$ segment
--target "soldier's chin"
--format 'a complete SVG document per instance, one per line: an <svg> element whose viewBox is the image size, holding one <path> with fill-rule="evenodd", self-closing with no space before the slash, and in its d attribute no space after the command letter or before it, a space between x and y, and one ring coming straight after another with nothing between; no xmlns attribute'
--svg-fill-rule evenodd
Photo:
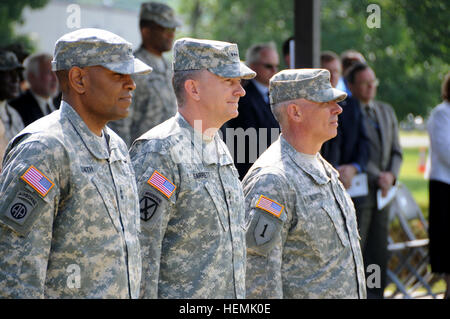
<svg viewBox="0 0 450 319"><path fill-rule="evenodd" d="M119 112L118 112L116 118L113 120L119 120L125 118L129 116L129 108L127 107L119 110L121 111Z"/></svg>
<svg viewBox="0 0 450 319"><path fill-rule="evenodd" d="M232 111L230 115L230 119L232 118L236 118L239 114L238 109L237 111L237 107L233 112Z"/></svg>
<svg viewBox="0 0 450 319"><path fill-rule="evenodd" d="M323 142L325 142L337 136L337 128L335 129L330 131L330 135L329 133L328 138Z"/></svg>

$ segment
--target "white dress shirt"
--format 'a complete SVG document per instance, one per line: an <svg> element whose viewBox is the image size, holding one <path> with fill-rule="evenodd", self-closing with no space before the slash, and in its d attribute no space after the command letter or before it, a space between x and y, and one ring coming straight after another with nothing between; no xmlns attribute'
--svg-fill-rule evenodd
<svg viewBox="0 0 450 319"><path fill-rule="evenodd" d="M450 103L447 101L444 102L436 106L431 113L427 123L427 128L430 138L431 169L430 172L430 180L436 180L450 185Z"/></svg>

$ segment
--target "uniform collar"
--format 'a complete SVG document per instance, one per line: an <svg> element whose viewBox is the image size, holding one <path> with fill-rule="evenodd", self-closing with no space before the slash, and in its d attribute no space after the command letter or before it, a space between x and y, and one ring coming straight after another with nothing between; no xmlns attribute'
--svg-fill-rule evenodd
<svg viewBox="0 0 450 319"><path fill-rule="evenodd" d="M322 157L318 156L319 163L325 167L326 175L315 167L309 163L305 162L301 154L291 145L286 141L282 135L280 137L281 144L282 154L287 154L295 164L313 179L318 184L322 185L328 183L332 174L329 168L325 164L324 166L324 161Z"/></svg>
<svg viewBox="0 0 450 319"><path fill-rule="evenodd" d="M86 124L75 110L66 102L62 100L61 105L61 118L67 118L72 125L91 154L98 159L108 159L110 156L107 149L106 150L102 144L92 131L88 128ZM117 144L111 141L109 134L107 133L107 129L103 129L103 133L106 136L107 140L110 144L110 149L117 148Z"/></svg>
<svg viewBox="0 0 450 319"><path fill-rule="evenodd" d="M185 129L188 135L186 136L190 141L197 153L200 157L204 163L209 165L214 164L220 163L220 165L228 165L233 162L230 155L226 149L224 143L221 143L219 134L216 132L212 140L207 142L203 138L202 134L194 129L178 111L175 116L175 120L181 128Z"/></svg>

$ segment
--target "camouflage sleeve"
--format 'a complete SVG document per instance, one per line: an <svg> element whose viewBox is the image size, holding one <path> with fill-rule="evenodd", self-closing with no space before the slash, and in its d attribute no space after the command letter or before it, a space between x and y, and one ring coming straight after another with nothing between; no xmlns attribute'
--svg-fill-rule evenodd
<svg viewBox="0 0 450 319"><path fill-rule="evenodd" d="M134 167L138 189L141 221L141 230L140 239L142 255L142 277L140 298L153 299L158 298L158 287L160 263L162 244L167 226L175 207L178 179L177 166L171 160L168 154L162 153L150 148L145 151L135 152L138 147L135 143L130 151L132 163Z"/></svg>
<svg viewBox="0 0 450 319"><path fill-rule="evenodd" d="M4 167L0 179L0 296L7 298L43 298L47 265L52 239L52 228L54 217L57 212L60 193L60 179L57 170L58 164L55 159L55 151L37 141L20 143L5 156Z"/></svg>
<svg viewBox="0 0 450 319"><path fill-rule="evenodd" d="M283 247L290 227L291 211L294 203L290 195L290 190L286 182L278 175L271 173L265 174L256 174L248 178L244 179L244 190L246 205L246 219L248 227L246 235L247 247L247 274L246 278L247 294L247 298L282 298L281 273L281 262Z"/></svg>

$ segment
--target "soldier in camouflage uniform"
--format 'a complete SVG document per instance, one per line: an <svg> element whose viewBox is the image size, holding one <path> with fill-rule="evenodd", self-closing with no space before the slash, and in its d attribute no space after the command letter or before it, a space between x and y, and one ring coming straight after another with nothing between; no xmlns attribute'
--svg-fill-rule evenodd
<svg viewBox="0 0 450 319"><path fill-rule="evenodd" d="M237 171L226 146L220 138L217 132L224 122L237 115L238 99L246 93L240 84L240 79L254 78L255 73L240 62L237 45L224 42L183 38L174 43L174 85L179 107L176 115L143 135L134 142L130 150L130 154L135 171L139 193L142 226L141 241L143 260L143 275L141 294L142 298L245 298L245 265L244 198Z"/></svg>
<svg viewBox="0 0 450 319"><path fill-rule="evenodd" d="M137 298L139 294L141 274L141 260L138 234L140 225L137 191L130 159L124 142L113 132L105 126L106 121L126 116L131 100L131 92L136 87L129 74L149 72L151 68L132 56L131 44L114 34L100 29L81 29L65 35L56 42L52 68L56 73L63 92L63 99L60 109L31 124L21 131L8 146L4 161L4 170L0 177L0 296L10 298Z"/></svg>
<svg viewBox="0 0 450 319"><path fill-rule="evenodd" d="M365 278L353 203L338 178L338 172L318 154L323 142L336 135L338 114L343 112L336 102L344 99L347 94L331 87L329 71L322 69L283 70L270 79L270 98L272 111L281 125L282 135L254 164L243 180L246 203L247 237L247 266L246 285L248 298L366 298Z"/></svg>
<svg viewBox="0 0 450 319"><path fill-rule="evenodd" d="M18 96L20 91L19 87L20 85L18 70L23 69L16 56L13 52L7 51L0 51L0 173L2 169L2 160L8 143L17 133L25 127L20 116L17 111L8 104L7 100L11 99Z"/></svg>
<svg viewBox="0 0 450 319"><path fill-rule="evenodd" d="M175 16L172 8L163 3L151 2L141 4L140 17L140 27L142 43L139 49L135 52L135 56L140 59L153 68L152 72L144 76L135 77L136 87L132 104L130 108L130 116L122 120L112 122L108 125L119 134L124 140L129 145L137 138L152 128L175 115L177 108L177 103L172 84L172 72L170 64L162 54L172 49L175 31L177 27L181 26L180 20Z"/></svg>

